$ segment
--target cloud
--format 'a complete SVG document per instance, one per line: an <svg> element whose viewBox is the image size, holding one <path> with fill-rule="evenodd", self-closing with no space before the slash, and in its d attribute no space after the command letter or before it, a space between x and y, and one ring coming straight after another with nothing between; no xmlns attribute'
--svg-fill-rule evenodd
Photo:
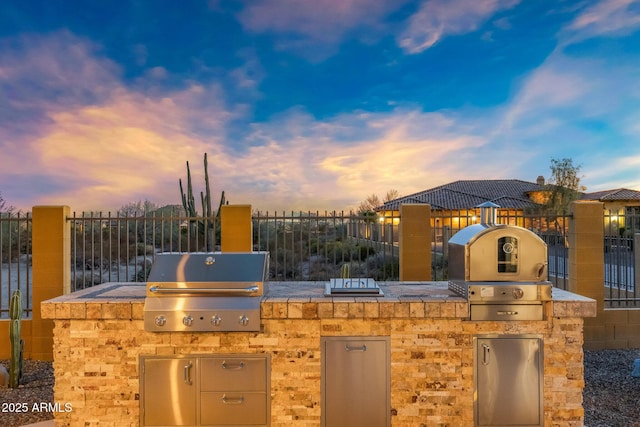
<svg viewBox="0 0 640 427"><path fill-rule="evenodd" d="M409 19L407 28L398 36L398 44L407 52L412 54L419 53L430 48L446 36L463 34L475 31L485 22L498 12L511 8L517 4L520 0L428 0L423 2L418 11Z"/></svg>
<svg viewBox="0 0 640 427"><path fill-rule="evenodd" d="M578 32L579 39L603 35L608 35L628 32L640 28L640 6L637 0L602 0L583 10L567 28L569 30Z"/></svg>
<svg viewBox="0 0 640 427"><path fill-rule="evenodd" d="M232 203L250 203L260 209L321 209L357 206L363 195L371 190L385 192L390 188L418 191L434 180L441 183L450 172L462 168L455 160L463 152L482 146L484 141L470 133L464 134L456 120L443 114L421 112L417 107L403 107L388 113L357 111L317 120L300 108L285 111L264 122L249 123L242 106L226 105L227 88L217 83L204 84L192 82L181 89L163 90L161 84L145 94L145 83L137 80L133 88L122 82L117 66L99 56L98 49L67 33L52 35L59 40L30 39L14 57L22 60L22 65L2 62L2 84L9 88L13 82L25 89L6 106L34 129L28 136L6 131L2 149L11 155L0 156L0 180L13 182L4 196L10 203L28 210L32 204L68 204L75 210L114 210L132 201L148 199L159 204L179 203L178 179L186 176L185 161L190 161L196 193L203 190L202 153L208 152L213 194L225 190ZM64 45L75 44L72 60L85 65L74 76L82 90L76 91L69 77L60 75L55 85L39 93L28 90L32 81L48 81L52 69L54 81L66 58ZM167 76L166 70L154 69L139 79L157 80ZM38 114L38 119L22 116L22 104ZM49 59L38 58L45 46L57 49L44 55ZM229 140L229 133L240 136L242 146ZM51 94L50 90L71 91L61 98ZM21 76L21 66L30 75L29 79Z"/></svg>
<svg viewBox="0 0 640 427"><path fill-rule="evenodd" d="M0 180L7 189L6 198L15 204L28 209L27 197L37 197L37 203L73 204L82 209L113 208L137 198L151 198L155 194L170 200L169 193L175 194L173 200L179 200L177 179L184 174L184 160L198 161L206 151L214 156L221 151L221 142L228 122L241 113L234 107L226 108L224 90L216 83L208 84L190 83L183 89L167 91L156 85L151 96L123 85L118 66L101 56L99 47L66 31L61 31L44 36L25 35L17 39L0 41L5 53L0 59L0 88L9 95L1 102L0 129ZM147 79L157 79L166 76L166 70L156 68L147 73ZM42 185L44 176L48 177L48 185Z"/></svg>
<svg viewBox="0 0 640 427"><path fill-rule="evenodd" d="M310 1L288 0L254 0L246 3L245 8L239 13L238 18L246 30L256 33L270 33L277 36L277 48L296 52L304 57L315 60L322 59L334 53L347 34L358 34L364 38L380 32L384 27L383 20L388 13L397 9L408 0L389 1L385 0L318 0Z"/></svg>
<svg viewBox="0 0 640 427"><path fill-rule="evenodd" d="M640 183L629 179L634 176L634 166L640 153L640 129L637 125L640 114L640 74L634 65L636 57L632 56L623 59L589 55L584 52L574 56L558 46L538 68L534 69L515 86L514 94L503 107L495 110L489 121L496 127L485 135L493 147L509 146L515 151L522 150L531 154L530 164L536 161L541 162L546 167L550 158L569 157L583 166L584 178L583 183L591 191L621 187L638 188Z"/></svg>
<svg viewBox="0 0 640 427"><path fill-rule="evenodd" d="M53 179L70 183L67 187L42 196L42 203L75 203L82 209L113 208L133 200L151 198L156 194L164 198L170 193L175 193L175 201L179 200L177 178L185 175L184 160L198 161L207 150L214 156L221 150L213 135L206 141L190 131L189 122L199 114L192 111L192 115L185 113L189 103L180 98L192 99L192 89L160 99L153 99L123 91L113 96L112 101L101 106L87 106L73 110L50 113L52 123L45 134L28 145L28 155L32 160L30 166L22 169L23 174L34 173L37 169L44 170Z"/></svg>
<svg viewBox="0 0 640 427"><path fill-rule="evenodd" d="M258 206L263 209L284 206L290 209L320 209L330 207L357 206L367 192L383 193L392 188L408 191L418 191L428 187L431 183L444 183L450 173L459 173L464 166L456 161L457 157L483 145L484 141L476 136L460 134L456 122L438 113L423 113L416 109L399 109L390 113L344 114L320 122L301 111L292 111L269 123L254 125L254 131L250 138L254 145L245 155L235 159L235 172L229 169L221 172L232 188L234 182L243 182L243 189L233 189L236 194L241 193L249 200L262 200ZM257 190L253 192L246 190L252 180ZM268 197L261 193L265 188L269 190ZM297 132L298 127L306 129L304 133ZM365 137L356 136L359 130ZM344 135L352 135L346 141Z"/></svg>
<svg viewBox="0 0 640 427"><path fill-rule="evenodd" d="M30 108L30 104L39 101L36 106L42 108L50 108L55 105L84 104L98 101L107 97L117 81L120 70L115 63L99 56L99 47L85 39L77 37L65 30L54 33L42 35L26 34L14 39L0 39L0 48L3 53L0 59L0 85L7 90L9 107L19 109Z"/></svg>
<svg viewBox="0 0 640 427"><path fill-rule="evenodd" d="M365 195L395 188L403 193L417 191L446 182L453 176L492 177L517 169L520 159L514 161L512 151L492 153L476 122L461 114L424 112L417 106L402 106L390 112L355 111L317 120L300 107L285 111L264 122L249 122L242 106L226 104L228 88L216 83L204 84L192 82L181 89L165 90L159 84L146 94L144 82L136 81L135 87L126 87L121 80L118 69L77 39L64 34L78 46L76 60L86 62L88 70L103 62L108 66L99 73L75 76L87 91L61 100L28 92L19 100L38 111L42 119L30 137L11 135L12 155L0 157L0 176L20 183L5 195L8 201L23 208L22 194L37 195L37 204L68 204L75 210L113 210L134 200L148 199L159 204L179 203L177 179L186 176L184 161L190 161L196 193L203 190L202 153L208 152L213 194L225 190L231 203L251 203L258 209L319 209L356 207ZM476 160L488 154L507 165L499 170ZM154 80L167 77L166 70L152 70L140 79ZM28 179L33 176L48 177L51 183L44 191L32 187L43 180ZM40 54L40 49L26 49L22 56L25 64L34 64L31 56ZM34 80L48 80L46 67L31 70ZM58 46L59 51L50 56L64 62L62 43L47 42L42 45ZM238 136L243 144L229 141L229 133ZM7 85L18 77L2 81ZM53 63L54 70L62 65Z"/></svg>

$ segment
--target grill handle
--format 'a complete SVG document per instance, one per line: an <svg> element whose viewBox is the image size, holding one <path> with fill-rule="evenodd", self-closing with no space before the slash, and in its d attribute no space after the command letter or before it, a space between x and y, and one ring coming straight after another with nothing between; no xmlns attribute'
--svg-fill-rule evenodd
<svg viewBox="0 0 640 427"><path fill-rule="evenodd" d="M239 295L246 294L253 294L259 292L259 286L252 286L245 288L165 288L158 286L149 286L149 292L159 294L199 294L197 295L208 294L212 295L221 294L235 294Z"/></svg>

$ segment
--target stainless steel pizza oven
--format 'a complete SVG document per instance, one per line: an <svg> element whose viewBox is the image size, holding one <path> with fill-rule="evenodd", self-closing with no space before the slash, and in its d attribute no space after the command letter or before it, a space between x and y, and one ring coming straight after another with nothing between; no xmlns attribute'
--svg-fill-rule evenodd
<svg viewBox="0 0 640 427"><path fill-rule="evenodd" d="M540 320L544 318L543 302L551 299L552 285L547 279L547 246L536 234L522 227L496 223L496 214L498 206L492 203L486 203L479 206L481 210L481 222L467 227L456 233L448 242L449 258L449 288L469 301L470 312L469 316L470 320Z"/></svg>
<svg viewBox="0 0 640 427"><path fill-rule="evenodd" d="M164 332L187 331L259 331L261 317L260 304L263 293L263 286L268 270L268 252L236 253L211 253L165 253L157 255L151 269L147 283L144 311L144 326L146 331Z"/></svg>

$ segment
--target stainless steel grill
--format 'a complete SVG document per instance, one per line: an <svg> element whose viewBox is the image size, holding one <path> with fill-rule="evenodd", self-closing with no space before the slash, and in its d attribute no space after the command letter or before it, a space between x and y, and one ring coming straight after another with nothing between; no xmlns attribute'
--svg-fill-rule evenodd
<svg viewBox="0 0 640 427"><path fill-rule="evenodd" d="M543 302L552 299L552 284L546 280L547 264L547 246L535 233L520 227L495 223L497 205L490 203L481 204L481 223L468 226L457 233L448 241L449 257L449 289L469 300L470 320L540 320L544 318Z"/></svg>
<svg viewBox="0 0 640 427"><path fill-rule="evenodd" d="M260 331L260 298L263 294L263 286L268 270L268 252L253 252L251 253L169 253L157 255L148 278L144 311L144 323L146 331Z"/></svg>

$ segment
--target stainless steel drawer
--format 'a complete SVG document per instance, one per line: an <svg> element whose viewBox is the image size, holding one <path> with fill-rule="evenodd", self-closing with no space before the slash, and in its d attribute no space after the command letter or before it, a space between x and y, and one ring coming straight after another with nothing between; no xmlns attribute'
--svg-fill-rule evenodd
<svg viewBox="0 0 640 427"><path fill-rule="evenodd" d="M508 321L519 320L544 320L543 304L470 304L470 320L504 320Z"/></svg>
<svg viewBox="0 0 640 427"><path fill-rule="evenodd" d="M213 357L201 359L200 382L201 380L201 391L205 392L212 391L230 392L235 391L252 392L256 391L265 392L267 387L267 376L266 358L262 356L256 357L241 357L233 356L231 357Z"/></svg>
<svg viewBox="0 0 640 427"><path fill-rule="evenodd" d="M201 395L201 425L266 425L268 422L267 398L266 393L236 392L203 392Z"/></svg>

